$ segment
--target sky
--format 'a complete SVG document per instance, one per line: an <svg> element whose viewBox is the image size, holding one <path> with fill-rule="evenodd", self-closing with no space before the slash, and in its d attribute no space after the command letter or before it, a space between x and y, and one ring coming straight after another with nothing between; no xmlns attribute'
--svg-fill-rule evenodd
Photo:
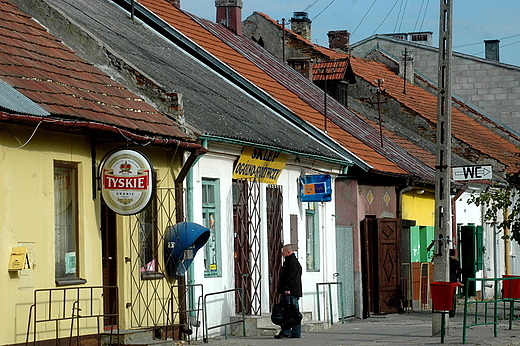
<svg viewBox="0 0 520 346"><path fill-rule="evenodd" d="M440 0L243 0L242 21L255 11L261 12L280 22L285 18L287 22L296 11L306 11L312 22L312 43L328 47L327 32L333 30L346 30L351 33L350 42L354 43L376 34L403 33L422 31L433 31L433 46L438 47L439 11ZM453 0L453 51L484 58L484 40L500 39L500 61L520 67L520 0ZM215 20L215 0L181 0L181 8L203 18Z"/></svg>

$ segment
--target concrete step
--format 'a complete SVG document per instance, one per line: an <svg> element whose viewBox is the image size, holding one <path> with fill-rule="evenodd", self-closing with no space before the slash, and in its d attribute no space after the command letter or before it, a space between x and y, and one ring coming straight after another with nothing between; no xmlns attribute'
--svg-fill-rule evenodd
<svg viewBox="0 0 520 346"><path fill-rule="evenodd" d="M263 315L251 315L246 316L245 321L246 336L273 336L280 331L280 326L275 325L271 321L270 315L265 314ZM330 329L330 325L328 321L317 321L312 319L312 312L302 312L303 317L302 322L302 332L316 331ZM239 336L243 335L242 323L238 323L231 325L229 334ZM230 320L236 321L241 319L241 316L235 316Z"/></svg>
<svg viewBox="0 0 520 346"><path fill-rule="evenodd" d="M106 332L101 335L101 343L103 346L120 345L145 346L171 346L184 345L184 342L170 339L166 340L162 340L155 338L155 333L154 329L137 329L133 330L114 330L112 332Z"/></svg>

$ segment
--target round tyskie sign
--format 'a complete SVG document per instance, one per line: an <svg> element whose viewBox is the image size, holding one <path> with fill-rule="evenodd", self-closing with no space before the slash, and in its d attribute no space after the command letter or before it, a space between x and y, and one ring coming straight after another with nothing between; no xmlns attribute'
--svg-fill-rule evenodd
<svg viewBox="0 0 520 346"><path fill-rule="evenodd" d="M138 213L144 209L148 205L153 194L153 190L152 175L153 169L151 164L145 156L140 153L133 150L126 149L113 152L105 161L102 168L102 195L107 205L117 214L130 215Z"/></svg>

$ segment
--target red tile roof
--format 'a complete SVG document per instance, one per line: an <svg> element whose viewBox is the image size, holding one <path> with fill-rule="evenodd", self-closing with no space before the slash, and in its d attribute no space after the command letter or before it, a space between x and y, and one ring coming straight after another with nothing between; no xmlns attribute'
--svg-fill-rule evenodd
<svg viewBox="0 0 520 346"><path fill-rule="evenodd" d="M375 80L380 79L384 79L384 87L388 96L394 99L413 112L414 114L422 117L432 124L436 124L437 118L437 97L421 88L417 86L407 83L406 89L406 93L403 92L403 79L385 65L374 61L361 58L352 58L351 62L354 70L357 75L376 87ZM510 142L496 134L464 113L455 108L452 108L452 134L454 138L469 145L471 148L498 161L507 166L507 172L517 171L520 167L520 150ZM464 153L459 151L460 156L464 157Z"/></svg>
<svg viewBox="0 0 520 346"><path fill-rule="evenodd" d="M168 23L232 68L276 99L303 119L319 128L324 129L324 118L322 114L281 84L275 78L271 77L241 54L231 48L218 37L204 28L191 17L184 12L176 8L164 0L141 0L140 3L151 11L157 14ZM374 150L369 146L345 131L330 121L327 122L327 133L345 148L349 150L376 170L394 174L407 174L407 172ZM227 35L236 36L231 31L227 31Z"/></svg>
<svg viewBox="0 0 520 346"><path fill-rule="evenodd" d="M345 59L322 62L320 62L313 64L312 69L313 70L312 75L314 81L335 80L342 80L344 79L348 64L349 64L348 59L344 58Z"/></svg>
<svg viewBox="0 0 520 346"><path fill-rule="evenodd" d="M357 57L349 57L355 74L376 87L375 79L384 79L387 95L401 103L405 107L415 112L415 114L422 117L432 124L436 124L437 110L437 97L419 87L407 83L406 94L402 92L403 79L385 65L374 61ZM471 148L489 156L507 166L507 172L519 171L520 167L520 150L514 145L460 111L452 107L452 133L453 137L467 144ZM424 162L434 166L435 158L432 153L426 151L409 141L387 130L385 135L390 137L403 148L420 158ZM294 38L307 45L318 54L322 55L323 59L342 59L349 58L348 54L316 45L294 34ZM264 14L258 13L275 24L281 29L281 26ZM464 152L459 152L460 156L464 156ZM494 127L500 127L496 123ZM284 29L290 33L289 29Z"/></svg>
<svg viewBox="0 0 520 346"><path fill-rule="evenodd" d="M18 10L14 4L7 0L0 0L0 78L52 114L51 117L78 121L79 123L94 122L115 126L134 133L187 139L191 137L183 132L175 121L164 115L90 64L79 58L76 54L29 17Z"/></svg>

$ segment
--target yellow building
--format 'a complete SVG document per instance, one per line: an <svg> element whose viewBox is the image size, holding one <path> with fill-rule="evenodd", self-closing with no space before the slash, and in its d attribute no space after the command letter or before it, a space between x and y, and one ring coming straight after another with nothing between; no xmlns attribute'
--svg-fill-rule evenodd
<svg viewBox="0 0 520 346"><path fill-rule="evenodd" d="M0 172L0 239L3 245L0 252L4 264L0 281L3 331L0 335L0 344L20 344L28 341L68 337L73 326L74 335L92 334L111 326L123 328L163 323L167 317L154 312L150 315L163 320L150 322L146 317L153 308L153 301L167 302L172 309L178 309L172 296L177 296L174 280L156 280L164 277L158 273L164 257L156 250L161 247L161 234L154 231L183 219L184 215L178 212L183 191L182 182L195 158L206 151L179 127L174 94L168 95L171 108L166 116L86 62L9 2L2 2L0 9L5 14L0 17L0 35L10 38L0 42ZM136 150L144 155L151 165L147 183L153 194L149 202L127 215L118 215L102 202L102 165L106 160L106 155L119 148ZM127 182L127 191L121 192L118 198L126 204L130 199L128 189L135 187ZM145 303L138 296L150 297ZM158 288L157 281L166 287Z"/></svg>

